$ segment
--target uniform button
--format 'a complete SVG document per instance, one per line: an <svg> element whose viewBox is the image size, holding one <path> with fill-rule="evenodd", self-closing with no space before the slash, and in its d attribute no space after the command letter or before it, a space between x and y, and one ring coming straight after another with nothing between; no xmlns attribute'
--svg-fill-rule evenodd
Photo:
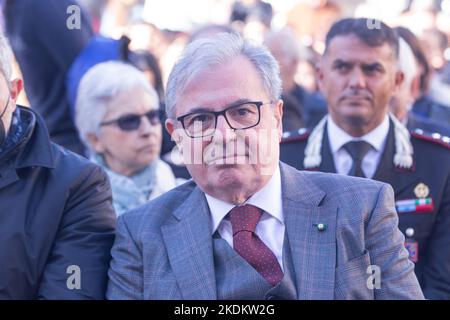
<svg viewBox="0 0 450 320"><path fill-rule="evenodd" d="M405 232L407 237L413 237L415 233L415 230L412 228L407 228Z"/></svg>

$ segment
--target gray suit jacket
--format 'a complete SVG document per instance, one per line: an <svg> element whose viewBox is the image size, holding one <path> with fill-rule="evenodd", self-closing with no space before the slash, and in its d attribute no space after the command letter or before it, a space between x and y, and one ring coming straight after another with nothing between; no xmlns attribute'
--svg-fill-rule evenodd
<svg viewBox="0 0 450 320"><path fill-rule="evenodd" d="M281 163L283 207L286 229L293 261L298 299L423 299L423 295L413 271L414 267L403 244L404 238L398 228L398 220L394 205L393 189L388 185L375 181L332 174L299 171ZM107 298L112 299L217 299L209 211L205 195L191 180L183 185L163 195L144 206L119 217L116 238L112 251ZM369 289L368 282L370 275L367 269L371 264L380 267L381 287ZM319 231L317 226L320 222L327 225L326 231Z"/></svg>

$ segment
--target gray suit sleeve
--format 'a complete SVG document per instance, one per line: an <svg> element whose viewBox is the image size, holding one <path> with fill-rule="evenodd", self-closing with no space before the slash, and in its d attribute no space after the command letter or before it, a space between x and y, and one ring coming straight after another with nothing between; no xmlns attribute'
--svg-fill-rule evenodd
<svg viewBox="0 0 450 320"><path fill-rule="evenodd" d="M128 228L126 221L126 215L122 215L118 219L116 230L116 237L111 254L113 255L108 274L109 280L106 297L111 300L143 299L143 276L142 253L140 249L135 242Z"/></svg>
<svg viewBox="0 0 450 320"><path fill-rule="evenodd" d="M374 288L375 299L424 299L424 297L414 272L414 265L408 258L408 253L404 245L405 238L398 228L398 217L395 208L394 193L392 187L384 183L379 192L377 202L375 207L371 214L366 230L366 247L370 254L371 264L379 268L381 280L379 289Z"/></svg>

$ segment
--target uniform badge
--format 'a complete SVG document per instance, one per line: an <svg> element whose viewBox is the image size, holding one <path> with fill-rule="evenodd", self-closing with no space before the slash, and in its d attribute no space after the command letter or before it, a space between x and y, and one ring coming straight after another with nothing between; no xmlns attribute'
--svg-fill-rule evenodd
<svg viewBox="0 0 450 320"><path fill-rule="evenodd" d="M420 199L409 199L396 201L396 208L398 213L405 213L409 212L422 213L428 213L433 212L434 208L433 198L422 198Z"/></svg>
<svg viewBox="0 0 450 320"><path fill-rule="evenodd" d="M414 241L406 241L405 243L405 247L407 250L409 254L409 258L412 262L416 263L418 260L418 242Z"/></svg>
<svg viewBox="0 0 450 320"><path fill-rule="evenodd" d="M415 188L414 190L414 194L415 194L417 198L421 199L426 198L429 194L429 187L423 183L419 183Z"/></svg>

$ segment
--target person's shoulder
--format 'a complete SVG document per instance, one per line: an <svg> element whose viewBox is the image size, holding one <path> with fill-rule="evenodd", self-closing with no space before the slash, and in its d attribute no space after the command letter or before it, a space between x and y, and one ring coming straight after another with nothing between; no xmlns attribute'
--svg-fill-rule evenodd
<svg viewBox="0 0 450 320"><path fill-rule="evenodd" d="M435 150L439 152L447 153L450 149L450 137L449 137L437 132L428 132L422 129L415 129L410 131L411 139L413 143L419 148L425 146L431 150Z"/></svg>
<svg viewBox="0 0 450 320"><path fill-rule="evenodd" d="M342 191L345 190L355 190L361 193L365 191L372 190L379 190L385 183L374 180L356 177L334 173L327 173L316 171L300 171L325 191L329 191L332 192L338 189ZM344 193L339 192L335 195L340 195Z"/></svg>
<svg viewBox="0 0 450 320"><path fill-rule="evenodd" d="M55 171L66 176L77 176L81 173L85 171L94 171L99 169L100 167L85 157L80 155L65 148L51 141L52 154L54 158Z"/></svg>
<svg viewBox="0 0 450 320"><path fill-rule="evenodd" d="M369 218L371 213L375 207L380 206L379 199L391 198L390 202L383 202L382 206L387 206L393 211L394 199L394 193L392 187L386 183L374 180L332 173L302 171L302 174L310 179L310 183L313 183L326 194L322 204L325 206L330 205L339 206L341 214L339 215L344 219L354 219L359 216L364 220Z"/></svg>
<svg viewBox="0 0 450 320"><path fill-rule="evenodd" d="M286 174L297 179L298 182L302 184L313 184L326 193L335 197L345 196L345 194L354 192L364 194L362 193L378 192L385 183L374 180L333 173L327 173L318 171L298 170L291 166L285 165L283 167ZM336 192L337 189L341 192Z"/></svg>
<svg viewBox="0 0 450 320"><path fill-rule="evenodd" d="M282 136L280 143L283 146L295 144L299 144L306 143L309 137L311 132L309 129L305 128L300 128L300 129L283 133Z"/></svg>

